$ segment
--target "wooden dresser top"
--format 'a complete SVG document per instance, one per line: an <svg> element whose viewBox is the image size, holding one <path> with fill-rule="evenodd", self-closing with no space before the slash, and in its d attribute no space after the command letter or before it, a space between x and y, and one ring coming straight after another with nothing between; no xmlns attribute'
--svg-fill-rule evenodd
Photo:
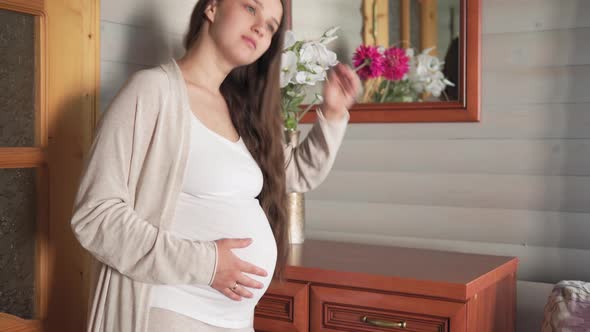
<svg viewBox="0 0 590 332"><path fill-rule="evenodd" d="M439 297L464 301L488 286L507 276L515 276L518 262L517 258L511 257L461 253L431 250L349 243L307 239L304 243L291 245L287 278L352 287L357 287L387 291Z"/></svg>

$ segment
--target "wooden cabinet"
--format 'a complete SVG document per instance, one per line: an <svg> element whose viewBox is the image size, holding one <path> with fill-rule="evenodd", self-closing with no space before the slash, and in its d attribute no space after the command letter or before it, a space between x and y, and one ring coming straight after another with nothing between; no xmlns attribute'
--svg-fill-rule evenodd
<svg viewBox="0 0 590 332"><path fill-rule="evenodd" d="M292 282L288 281L279 285L278 283L272 283L264 296L260 301L256 307L256 325L258 330L265 331L283 331L287 332L308 331L309 303L309 285L305 282Z"/></svg>
<svg viewBox="0 0 590 332"><path fill-rule="evenodd" d="M436 332L449 331L449 326L465 326L465 315L466 309L464 304L455 302L396 294L390 294L372 291L360 290L353 290L331 287L311 286L311 294L310 327L312 331L374 331L384 328L417 331L431 331Z"/></svg>
<svg viewBox="0 0 590 332"><path fill-rule="evenodd" d="M458 253L429 250L367 245L315 240L307 240L304 244L291 246L285 283L274 281L256 308L254 325L256 331L340 332L361 331L366 332L383 331L492 332L513 332L515 328L516 282L517 258L508 257Z"/></svg>

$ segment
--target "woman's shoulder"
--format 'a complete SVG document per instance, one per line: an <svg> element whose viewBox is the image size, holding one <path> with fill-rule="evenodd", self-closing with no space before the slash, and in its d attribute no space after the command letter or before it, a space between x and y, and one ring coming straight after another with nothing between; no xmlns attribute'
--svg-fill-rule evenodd
<svg viewBox="0 0 590 332"><path fill-rule="evenodd" d="M160 66L156 66L139 70L132 74L128 80L128 84L131 85L141 91L152 93L157 92L162 93L166 91L169 87L169 79L167 74Z"/></svg>
<svg viewBox="0 0 590 332"><path fill-rule="evenodd" d="M167 74L161 68L156 67L139 70L130 75L108 106L109 113L121 115L126 114L131 114L140 108L144 114L158 114L168 98L170 91Z"/></svg>

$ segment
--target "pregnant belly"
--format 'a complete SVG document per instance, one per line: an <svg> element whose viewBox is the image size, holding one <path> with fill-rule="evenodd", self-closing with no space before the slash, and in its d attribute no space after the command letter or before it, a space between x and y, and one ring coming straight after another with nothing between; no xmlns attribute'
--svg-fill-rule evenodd
<svg viewBox="0 0 590 332"><path fill-rule="evenodd" d="M203 285L188 285L178 287L184 291L208 301L223 303L228 310L232 306L251 306L251 310L269 286L276 263L277 252L275 239L265 214L257 199L232 198L203 198L181 193L177 204L175 218L170 231L177 236L193 240L211 241L223 238L252 238L253 242L248 247L232 249L233 253L241 259L262 268L268 272L268 276L264 277L246 273L249 277L263 283L264 287L260 289L247 288L254 294L253 298L243 298L240 302L233 301L209 286Z"/></svg>

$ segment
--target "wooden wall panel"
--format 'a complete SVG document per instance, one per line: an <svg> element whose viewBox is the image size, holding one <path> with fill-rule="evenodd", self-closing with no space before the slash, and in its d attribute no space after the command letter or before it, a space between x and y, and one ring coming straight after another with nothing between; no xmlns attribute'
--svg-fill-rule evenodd
<svg viewBox="0 0 590 332"><path fill-rule="evenodd" d="M590 40L590 28L578 28L576 29L568 29L496 34L484 35L482 53L486 55L482 59L483 70L499 70L508 68L515 69L522 67L590 65L590 45L584 41Z"/></svg>
<svg viewBox="0 0 590 332"><path fill-rule="evenodd" d="M306 228L324 231L335 231L354 234L364 233L388 236L442 240L451 240L544 247L590 250L587 232L581 231L588 227L590 214L516 209L491 209L472 207L456 207L424 205L413 205L360 202L350 202L315 200L306 200L307 218Z"/></svg>
<svg viewBox="0 0 590 332"><path fill-rule="evenodd" d="M569 103L590 103L590 97L586 88L590 83L590 65L582 65L578 66L534 67L488 71L482 76L483 80L482 101L483 105L503 105L552 103L550 104Z"/></svg>
<svg viewBox="0 0 590 332"><path fill-rule="evenodd" d="M84 156L90 146L95 119L97 102L99 91L99 1L94 0L82 1L53 0L47 1L48 29L48 63L50 75L48 79L49 89L48 95L49 165L50 180L49 187L50 207L50 249L52 263L48 319L49 331L76 332L84 330L86 318L90 277L88 272L89 262L86 252L82 249L72 233L70 223L73 201L76 193Z"/></svg>
<svg viewBox="0 0 590 332"><path fill-rule="evenodd" d="M101 48L108 51L101 54L101 61L107 61L116 62L124 64L154 66L165 61L172 55L177 57L183 54L182 41L183 35L159 30L161 27L154 26L152 31L133 26L102 21L101 24Z"/></svg>
<svg viewBox="0 0 590 332"><path fill-rule="evenodd" d="M544 283L521 281L517 281L517 326L516 331L539 331L543 318L544 305L553 287L553 284Z"/></svg>
<svg viewBox="0 0 590 332"><path fill-rule="evenodd" d="M332 171L323 184L315 190L306 194L307 199L333 200L370 202L443 206L538 210L572 212L590 212L590 177L582 176L503 175L491 174L409 173L395 172Z"/></svg>
<svg viewBox="0 0 590 332"><path fill-rule="evenodd" d="M590 139L590 131L588 127L590 123L590 103L563 103L553 104L542 104L484 105L486 111L482 116L482 122L477 124L456 123L452 124L442 124L426 123L418 125L414 124L356 124L348 126L345 136L345 143L341 148L345 148L348 140L390 140L394 145L396 140L438 140L442 142L449 140L468 139L475 139L482 143L489 139L517 140L526 139L530 140L549 139ZM302 125L301 129L304 135L309 131L310 125ZM366 162L374 162L370 160Z"/></svg>
<svg viewBox="0 0 590 332"><path fill-rule="evenodd" d="M147 0L126 0L122 1L104 0L101 3L101 20L103 24L108 23L114 23L159 33L184 34L188 26L190 20L190 16L197 1L193 0L179 0L169 1Z"/></svg>
<svg viewBox="0 0 590 332"><path fill-rule="evenodd" d="M590 175L590 140L552 139L533 140L525 139L492 139L472 139L438 140L434 139L398 140L357 140L349 139L341 148L334 167L335 170L350 171L404 172L420 174L427 173L463 173L504 174L586 176Z"/></svg>
<svg viewBox="0 0 590 332"><path fill-rule="evenodd" d="M483 0L482 5L482 9L484 17L482 28L484 34L499 33L509 33L525 31L535 31L578 28L581 27L590 27L590 18L587 14L590 10L590 2L583 0L564 0L560 1L548 0L521 0L517 1L509 0Z"/></svg>

